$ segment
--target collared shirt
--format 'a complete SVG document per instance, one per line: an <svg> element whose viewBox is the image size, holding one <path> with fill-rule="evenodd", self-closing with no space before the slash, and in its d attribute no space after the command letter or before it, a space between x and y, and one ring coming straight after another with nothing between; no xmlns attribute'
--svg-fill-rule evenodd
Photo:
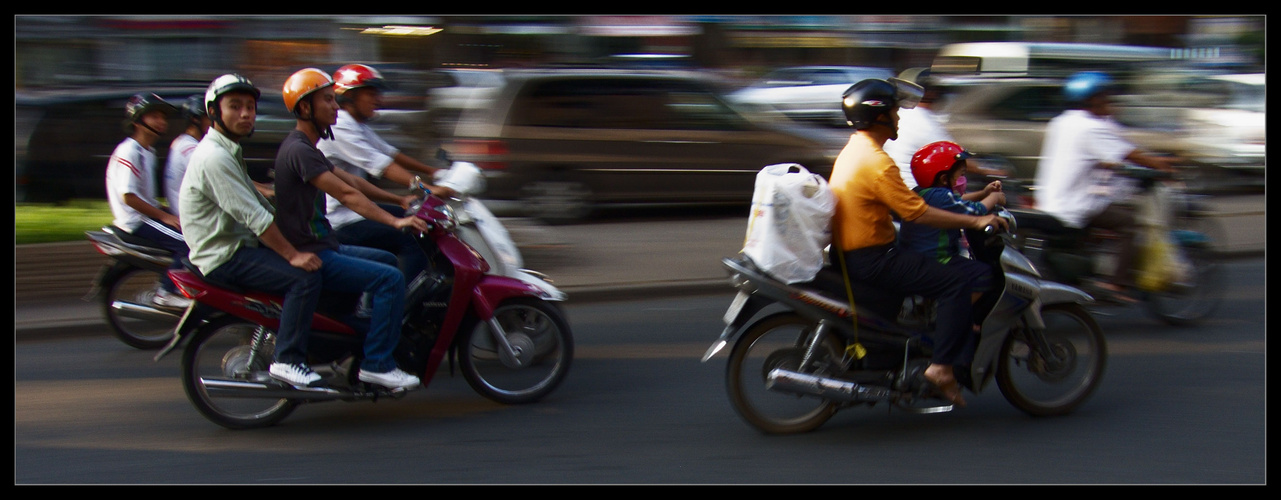
<svg viewBox="0 0 1281 500"><path fill-rule="evenodd" d="M208 274L230 258L243 245L258 246L258 236L267 230L274 221L274 209L268 200L255 189L242 156L242 149L239 143L227 137L214 128L210 128L193 152L179 190L179 215L185 238L190 250L189 259L203 273Z"/></svg>
<svg viewBox="0 0 1281 500"><path fill-rule="evenodd" d="M143 224L147 217L128 205L123 197L127 194L133 194L145 202L154 206L159 206L154 193L154 171L157 160L154 150L149 147L145 147L132 138L127 138L114 149L106 168L106 191L113 216L112 224L132 233Z"/></svg>
<svg viewBox="0 0 1281 500"><path fill-rule="evenodd" d="M1110 169L1096 168L1101 164L1119 164L1136 148L1122 137L1120 126L1110 118L1100 117L1084 110L1067 110L1050 121L1047 127L1039 164L1036 172L1035 191L1037 208L1054 216L1070 227L1080 228L1125 192L1124 178L1114 178Z"/></svg>
<svg viewBox="0 0 1281 500"><path fill-rule="evenodd" d="M933 111L923 107L919 106L912 108L899 110L898 138L887 142L882 149L895 161L905 185L910 189L918 186L910 169L911 158L923 147L934 142L943 141L955 142L951 135L946 131L937 115Z"/></svg>
<svg viewBox="0 0 1281 500"><path fill-rule="evenodd" d="M829 184L837 200L836 210L833 218L834 242L839 242L841 250L846 251L895 243L895 232L891 211L906 220L913 220L925 213L928 207L918 195L907 188L893 160L869 137L855 132L835 162Z"/></svg>
<svg viewBox="0 0 1281 500"><path fill-rule="evenodd" d="M345 110L339 110L337 123L332 126L333 138L329 140L320 140L316 147L332 162L335 167L362 178L381 178L385 170L393 161L399 150L385 141L367 124L359 122ZM325 195L328 220L334 229L365 219L330 195Z"/></svg>

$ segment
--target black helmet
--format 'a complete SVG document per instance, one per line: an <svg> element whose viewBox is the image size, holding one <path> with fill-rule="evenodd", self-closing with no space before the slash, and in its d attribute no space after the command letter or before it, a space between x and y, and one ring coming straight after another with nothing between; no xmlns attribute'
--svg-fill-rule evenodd
<svg viewBox="0 0 1281 500"><path fill-rule="evenodd" d="M896 107L911 109L919 103L923 93L922 87L913 83L896 78L883 79L868 79L855 83L844 92L842 99L842 107L848 124L858 130L864 130L877 123L888 124L876 121L878 117Z"/></svg>
<svg viewBox="0 0 1281 500"><path fill-rule="evenodd" d="M126 133L132 133L133 129L133 124L138 123L146 113L159 110L165 112L167 115L175 110L174 106L153 93L140 93L132 96L125 104L125 113L126 117L123 124L123 127Z"/></svg>
<svg viewBox="0 0 1281 500"><path fill-rule="evenodd" d="M182 105L181 109L183 116L193 121L197 121L207 115L207 109L205 108L203 95L196 94L188 97Z"/></svg>

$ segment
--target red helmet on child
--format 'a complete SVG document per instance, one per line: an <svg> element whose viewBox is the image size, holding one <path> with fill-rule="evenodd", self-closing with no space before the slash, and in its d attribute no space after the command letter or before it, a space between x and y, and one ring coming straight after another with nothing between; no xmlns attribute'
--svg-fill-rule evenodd
<svg viewBox="0 0 1281 500"><path fill-rule="evenodd" d="M963 161L972 155L956 143L948 141L939 141L924 146L913 155L910 164L911 172L919 187L924 188L933 187L939 174L950 171L957 163Z"/></svg>

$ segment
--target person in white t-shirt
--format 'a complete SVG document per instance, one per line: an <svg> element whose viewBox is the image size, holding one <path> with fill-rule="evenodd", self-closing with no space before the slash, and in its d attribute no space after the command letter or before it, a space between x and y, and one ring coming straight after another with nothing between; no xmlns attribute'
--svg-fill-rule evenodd
<svg viewBox="0 0 1281 500"><path fill-rule="evenodd" d="M126 118L124 126L129 136L116 147L108 161L105 176L107 197L113 216L112 224L134 238L139 238L154 246L168 250L174 255L171 269L182 268L182 259L187 256L188 248L181 233L179 217L156 200L156 176L157 158L154 145L168 129L168 118L175 108L155 94L138 94L131 97L125 106ZM191 302L179 294L173 281L163 273L153 301L158 306L179 308L186 307Z"/></svg>
<svg viewBox="0 0 1281 500"><path fill-rule="evenodd" d="M431 185L431 180L437 169L410 157L385 141L368 124L382 106L382 94L387 82L376 69L362 64L349 64L341 67L334 73L335 90L340 106L337 122L332 126L333 140L320 141L318 147L336 167L364 181L375 178L383 178L412 189L415 176L419 176L432 193L441 196L454 194L449 188ZM397 255L408 283L428 268L428 258L413 236L381 223L367 220L332 197L326 196L327 217L340 243L382 249ZM380 207L398 217L404 216L404 210L415 197L411 195L400 196L378 189L367 183L366 188L376 189L369 197L379 202Z"/></svg>
<svg viewBox="0 0 1281 500"><path fill-rule="evenodd" d="M892 158L899 169L904 182L910 190L917 188L917 184L911 173L911 159L922 147L939 142L957 142L944 126L944 122L935 109L945 94L927 66L903 70L899 75L899 79L915 83L925 89L921 101L915 108L900 109L898 138L885 143L883 150ZM980 158L970 158L967 163L969 175L999 176L1003 173L984 167ZM961 193L965 193L965 177L959 177L958 183Z"/></svg>
<svg viewBox="0 0 1281 500"><path fill-rule="evenodd" d="M1095 227L1108 229L1120 233L1122 244L1110 282L1100 283L1100 287L1117 294L1120 299L1131 300L1123 293L1132 286L1131 271L1136 225L1134 208L1126 203L1128 180L1114 174L1114 170L1128 163L1166 171L1172 170L1170 158L1156 156L1143 152L1123 137L1123 128L1112 119L1114 83L1108 75L1100 72L1087 71L1074 74L1066 80L1063 91L1069 108L1048 123L1035 182L1036 208L1054 216L1069 228L1081 229Z"/></svg>

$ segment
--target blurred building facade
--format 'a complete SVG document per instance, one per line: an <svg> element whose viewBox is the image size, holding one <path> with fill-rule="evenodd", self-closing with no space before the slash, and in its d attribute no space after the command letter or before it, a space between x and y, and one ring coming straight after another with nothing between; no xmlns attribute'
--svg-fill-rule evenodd
<svg viewBox="0 0 1281 500"><path fill-rule="evenodd" d="M776 15L528 16L48 16L15 16L15 82L18 89L146 81L208 81L224 72L241 72L263 87L279 86L292 71L305 66L332 67L351 61L378 63L391 72L416 72L449 67L492 68L603 63L624 56L660 64L677 64L749 77L778 66L809 64L868 65L897 69L928 64L937 48L947 43L966 41L1066 41L1144 45L1188 49L1213 48L1225 62L1263 69L1264 16L976 16L896 15L795 16Z"/></svg>

